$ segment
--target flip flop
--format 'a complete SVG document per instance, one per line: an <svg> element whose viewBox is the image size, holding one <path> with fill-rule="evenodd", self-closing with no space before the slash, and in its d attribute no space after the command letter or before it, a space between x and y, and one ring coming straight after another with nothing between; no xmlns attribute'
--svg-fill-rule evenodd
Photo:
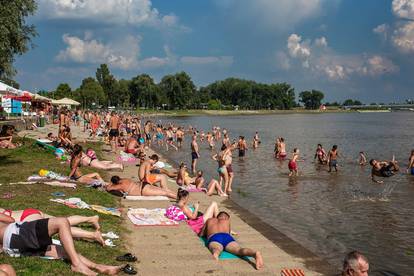
<svg viewBox="0 0 414 276"><path fill-rule="evenodd" d="M133 262L137 261L137 260L136 256L135 256L130 253L126 253L125 255L119 256L115 259L118 261L127 262Z"/></svg>
<svg viewBox="0 0 414 276"><path fill-rule="evenodd" d="M137 274L137 272L131 265L127 264L122 268L121 267L121 271L122 271L127 274L129 275L133 275Z"/></svg>
<svg viewBox="0 0 414 276"><path fill-rule="evenodd" d="M63 197L66 195L62 192L55 192L51 194L52 196L59 197Z"/></svg>

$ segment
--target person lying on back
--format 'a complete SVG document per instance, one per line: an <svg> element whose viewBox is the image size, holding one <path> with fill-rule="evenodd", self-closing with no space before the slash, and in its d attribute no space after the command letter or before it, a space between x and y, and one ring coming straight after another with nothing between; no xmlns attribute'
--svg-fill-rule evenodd
<svg viewBox="0 0 414 276"><path fill-rule="evenodd" d="M230 225L230 215L223 211L218 214L216 218L211 218L207 220L205 227L205 235L208 240L208 247L213 255L214 259L218 260L220 253L224 250L235 255L242 257L246 256L255 258L255 264L257 271L263 267L263 259L261 253L258 251L253 250L249 248L242 248L235 240L230 234L231 230Z"/></svg>

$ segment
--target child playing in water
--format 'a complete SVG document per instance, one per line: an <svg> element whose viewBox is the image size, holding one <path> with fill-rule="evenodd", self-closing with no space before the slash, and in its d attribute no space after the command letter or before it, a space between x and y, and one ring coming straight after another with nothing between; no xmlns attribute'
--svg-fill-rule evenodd
<svg viewBox="0 0 414 276"><path fill-rule="evenodd" d="M299 156L299 149L295 148L293 151L292 156L288 164L288 166L290 173L289 172L289 177L293 176L294 173L296 177L298 174L298 168L297 163Z"/></svg>
<svg viewBox="0 0 414 276"><path fill-rule="evenodd" d="M328 162L329 168L328 172L331 172L332 170L333 167L337 173L338 170L337 167L337 157L339 157L339 154L337 149L337 145L334 145L330 151L329 150L328 157Z"/></svg>

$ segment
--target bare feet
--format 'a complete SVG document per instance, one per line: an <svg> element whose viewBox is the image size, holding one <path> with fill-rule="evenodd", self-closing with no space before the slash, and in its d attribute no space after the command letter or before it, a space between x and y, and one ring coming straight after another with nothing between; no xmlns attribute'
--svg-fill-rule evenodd
<svg viewBox="0 0 414 276"><path fill-rule="evenodd" d="M72 271L80 273L84 275L91 276L96 276L97 274L97 273L89 269L86 265L81 262L80 263L78 266L71 265L71 269Z"/></svg>
<svg viewBox="0 0 414 276"><path fill-rule="evenodd" d="M95 240L103 246L105 246L105 242L102 236L102 234L98 229L95 233Z"/></svg>
<svg viewBox="0 0 414 276"><path fill-rule="evenodd" d="M219 258L220 252L215 252L212 254L214 259L217 261L219 260Z"/></svg>
<svg viewBox="0 0 414 276"><path fill-rule="evenodd" d="M94 226L96 230L100 230L99 217L100 216L96 215L92 217L91 222Z"/></svg>
<svg viewBox="0 0 414 276"><path fill-rule="evenodd" d="M110 275L115 275L119 273L122 267L123 266L113 266L97 264L96 268L100 273Z"/></svg>
<svg viewBox="0 0 414 276"><path fill-rule="evenodd" d="M263 260L261 253L258 251L257 250L255 257L256 265L256 269L259 270L262 268L263 268L264 263Z"/></svg>

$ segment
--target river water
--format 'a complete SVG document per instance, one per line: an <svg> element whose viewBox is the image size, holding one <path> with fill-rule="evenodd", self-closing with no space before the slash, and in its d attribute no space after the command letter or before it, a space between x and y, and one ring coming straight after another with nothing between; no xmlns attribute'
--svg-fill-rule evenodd
<svg viewBox="0 0 414 276"><path fill-rule="evenodd" d="M402 275L414 275L414 176L405 174L409 153L414 147L414 112L396 112L394 113L336 113L312 115L298 114L254 116L201 116L161 119L162 123L172 121L184 126L192 125L207 132L213 125L228 129L232 139L244 134L250 145L255 132L258 131L262 142L259 148L255 150L250 149L244 159L239 159L236 151L233 157L233 168L235 175L232 198L236 202L268 223L337 267L339 267L346 252L356 249L361 251L370 259L371 270L386 269ZM362 167L357 164L359 150L366 152L367 158L390 159L394 153L403 168L401 173L386 179L382 185L370 181L370 165ZM297 146L300 150L303 161L299 163L300 176L295 179L288 177L287 161L276 161L273 156L274 141L276 136L284 136L289 154ZM340 155L338 173L327 173L327 167L316 164L313 159L317 143L322 144L327 152L333 144L338 144ZM205 142L201 147L201 155L198 166L209 177L214 176L217 180L216 163L210 157L212 153ZM190 138L186 137L184 149L180 151L160 151L174 161L192 163L189 150Z"/></svg>

